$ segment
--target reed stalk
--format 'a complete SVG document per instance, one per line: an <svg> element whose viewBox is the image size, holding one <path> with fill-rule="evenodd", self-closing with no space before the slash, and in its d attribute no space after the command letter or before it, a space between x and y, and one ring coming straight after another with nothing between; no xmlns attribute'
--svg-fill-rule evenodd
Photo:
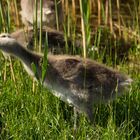
<svg viewBox="0 0 140 140"><path fill-rule="evenodd" d="M41 52L42 44L42 25L43 27L42 18L43 10L42 5L43 7L42 3L43 4L42 0L40 0L40 14L41 12L40 17L40 37L39 48L39 52Z"/></svg>
<svg viewBox="0 0 140 140"><path fill-rule="evenodd" d="M81 0L79 0L80 5L81 19L81 26L82 34L83 48L83 57L86 58L86 38L85 25L84 15L83 8L83 1Z"/></svg>

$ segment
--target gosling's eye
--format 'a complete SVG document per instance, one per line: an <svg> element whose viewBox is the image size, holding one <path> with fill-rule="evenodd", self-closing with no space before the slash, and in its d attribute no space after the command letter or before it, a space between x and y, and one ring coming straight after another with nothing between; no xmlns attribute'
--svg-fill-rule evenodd
<svg viewBox="0 0 140 140"><path fill-rule="evenodd" d="M7 35L2 35L1 37L5 38Z"/></svg>
<svg viewBox="0 0 140 140"><path fill-rule="evenodd" d="M10 38L12 37L8 34L2 34L1 37L6 38L6 37Z"/></svg>

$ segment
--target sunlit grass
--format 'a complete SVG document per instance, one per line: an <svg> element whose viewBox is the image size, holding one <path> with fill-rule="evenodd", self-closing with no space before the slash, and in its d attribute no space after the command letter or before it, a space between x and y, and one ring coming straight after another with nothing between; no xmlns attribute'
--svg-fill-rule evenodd
<svg viewBox="0 0 140 140"><path fill-rule="evenodd" d="M74 119L73 112L72 108L55 97L47 90L36 84L34 93L32 87L32 79L27 75L22 66L19 62L14 60L12 64L13 64L16 81L15 83L11 77L10 70L10 65L7 61L7 74L5 82L3 79L4 68L0 68L0 98L1 128L1 139L7 139L11 138L16 139L28 139L26 138L35 139L71 139L75 138L80 139L87 139L85 138L94 139L112 139L110 138L118 139L131 137L131 138L139 136L139 126L140 118L139 120L140 111L140 107L139 98L140 100L139 91L139 77L138 77L129 94L120 98L115 101L105 105L103 104L96 105L94 109L95 122L94 126L90 125L84 115L79 115L77 132L75 134L73 126ZM1 57L1 66L5 64L3 57Z"/></svg>

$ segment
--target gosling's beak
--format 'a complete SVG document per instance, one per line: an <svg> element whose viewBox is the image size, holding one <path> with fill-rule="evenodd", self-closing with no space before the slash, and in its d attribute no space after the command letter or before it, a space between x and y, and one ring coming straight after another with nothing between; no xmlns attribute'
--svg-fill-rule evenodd
<svg viewBox="0 0 140 140"><path fill-rule="evenodd" d="M124 81L119 83L119 85L124 86L128 86L132 84L133 80L130 78Z"/></svg>
<svg viewBox="0 0 140 140"><path fill-rule="evenodd" d="M55 13L52 11L54 10L52 10L49 8L43 8L43 12L47 15Z"/></svg>

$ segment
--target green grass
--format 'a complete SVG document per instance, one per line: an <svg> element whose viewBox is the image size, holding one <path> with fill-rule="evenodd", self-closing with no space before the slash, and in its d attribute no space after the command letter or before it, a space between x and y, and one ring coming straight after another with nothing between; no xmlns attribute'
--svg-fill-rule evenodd
<svg viewBox="0 0 140 140"><path fill-rule="evenodd" d="M27 75L19 61L12 58L12 67L9 61L4 59L4 58L0 52L0 140L29 140L43 140L65 140L69 139L84 140L86 139L91 140L116 140L133 139L137 140L140 139L140 77L139 70L134 67L130 68L124 63L119 65L120 69L125 73L129 73L133 78L134 82L128 94L116 99L115 101L105 104L101 104L95 105L94 110L94 126L90 124L84 114L80 114L78 117L78 125L76 133L74 130L74 115L73 108L68 105L52 95L52 93L38 84L33 82L32 78ZM0 24L1 28L0 31L8 31L14 28L14 24L10 25L10 20L3 18L5 14L0 9ZM100 54L93 51L94 52L90 52L89 56L94 59L96 58L98 61L102 61L104 54ZM100 30L95 37L95 42L96 48L100 46L102 32ZM70 26L71 21L68 21L68 25L65 30L70 34L69 28L73 29L74 35L76 36L75 30L75 26L73 27ZM87 40L91 38L89 26L86 26L85 31L86 29ZM136 53L139 58L139 52L136 48L136 50L132 50L131 55L135 56ZM112 65L110 57L107 57L107 64ZM89 18L88 12L85 17ZM13 68L14 78L12 72L12 68ZM35 88L33 88L33 84L35 84ZM10 11L7 12L8 16Z"/></svg>
<svg viewBox="0 0 140 140"><path fill-rule="evenodd" d="M77 133L74 132L74 114L72 108L55 97L46 89L43 88L35 82L35 88L33 93L33 82L31 78L27 75L22 66L18 60L13 60L12 63L14 74L16 80L14 81L11 74L10 61L5 61L1 54L0 69L0 125L0 139L12 139L16 140L27 139L79 139L108 139L128 139L139 138L140 126L140 97L139 92L140 82L140 76L135 77L135 82L131 89L130 93L116 100L105 105L103 104L96 105L94 109L94 113L95 117L94 122L95 122L94 126L90 125L87 120L85 116L82 114L79 115ZM5 66L4 68L6 62L6 77L4 81Z"/></svg>

